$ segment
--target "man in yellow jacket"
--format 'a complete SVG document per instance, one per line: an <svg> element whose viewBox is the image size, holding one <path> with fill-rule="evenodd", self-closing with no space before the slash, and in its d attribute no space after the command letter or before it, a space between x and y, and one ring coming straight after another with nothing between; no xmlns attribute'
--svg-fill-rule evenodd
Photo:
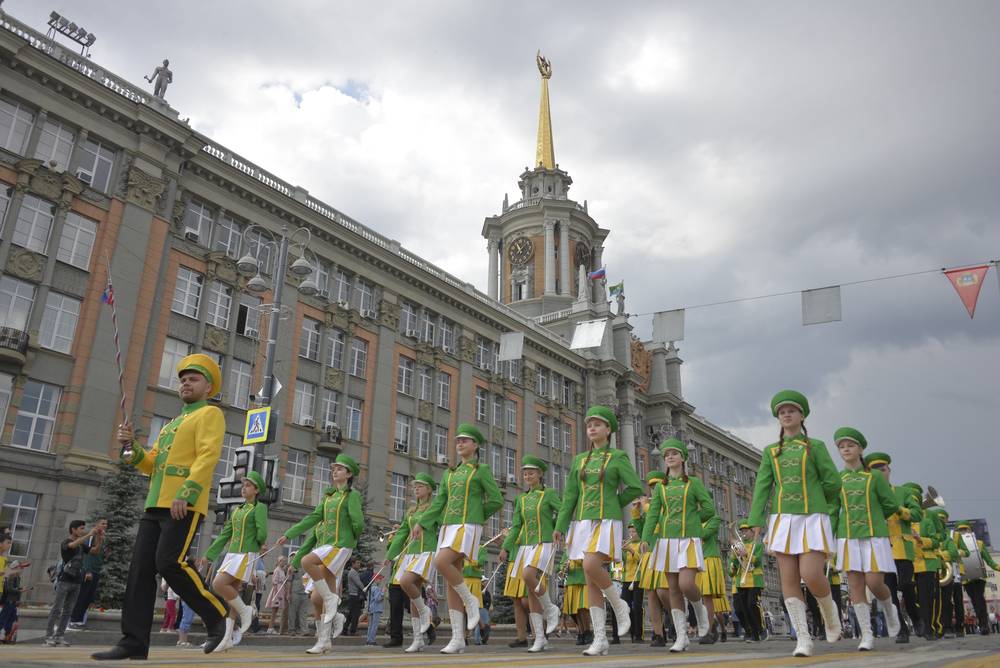
<svg viewBox="0 0 1000 668"><path fill-rule="evenodd" d="M187 561L187 552L201 520L207 512L212 475L220 456L225 430L224 416L219 408L206 402L220 391L222 382L221 370L214 360L203 354L193 354L184 358L177 367L180 399L185 403L180 415L163 427L151 451L146 451L135 441L131 425L119 425L117 437L123 448L122 460L150 477L150 486L134 545L121 619L122 637L113 648L91 655L98 660L147 659L153 614L156 597L155 576L158 572L170 587L202 618L208 633L204 653L211 653L224 637L227 609L224 602L206 588L200 576Z"/></svg>

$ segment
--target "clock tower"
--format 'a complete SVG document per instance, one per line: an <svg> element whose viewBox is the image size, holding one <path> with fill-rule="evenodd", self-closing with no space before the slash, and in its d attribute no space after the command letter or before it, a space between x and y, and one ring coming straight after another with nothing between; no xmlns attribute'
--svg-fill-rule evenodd
<svg viewBox="0 0 1000 668"><path fill-rule="evenodd" d="M601 228L589 215L586 201L581 205L567 196L573 179L555 163L549 96L549 81L552 75L551 63L538 53L536 61L541 78L541 95L534 167L526 167L519 180L520 199L512 204L505 195L500 215L485 218L482 233L487 241L489 259L488 292L490 296L532 318L563 310L607 312L607 304L603 285L586 279L586 273L601 268L603 245L609 231Z"/></svg>

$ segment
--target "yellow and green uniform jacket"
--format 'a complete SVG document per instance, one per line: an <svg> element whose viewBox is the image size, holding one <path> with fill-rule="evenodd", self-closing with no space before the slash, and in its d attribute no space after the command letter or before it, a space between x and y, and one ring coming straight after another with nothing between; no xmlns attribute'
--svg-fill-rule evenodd
<svg viewBox="0 0 1000 668"><path fill-rule="evenodd" d="M837 538L854 539L864 539L889 536L889 530L886 518L898 512L905 517L909 517L909 510L899 504L889 484L879 471L852 470L846 469L840 472L842 482L840 494L839 510L833 523L834 534Z"/></svg>
<svg viewBox="0 0 1000 668"><path fill-rule="evenodd" d="M763 545L760 541L755 543L751 540L743 540L742 542L748 552L752 550L751 555L751 566L745 578L740 579L746 566L745 557L742 561L737 554L733 553L730 558L729 571L735 587L740 588L762 588L764 584L764 577L762 565L763 553Z"/></svg>
<svg viewBox="0 0 1000 668"><path fill-rule="evenodd" d="M258 552L267 539L268 529L268 511L266 505L258 501L245 503L234 509L225 523L223 530L210 546L205 557L210 561L215 561L224 548L227 552L238 553Z"/></svg>
<svg viewBox="0 0 1000 668"><path fill-rule="evenodd" d="M894 560L900 560L913 561L915 557L915 547L912 532L912 524L922 519L923 512L920 506L920 497L910 488L902 486L891 486L897 503L908 511L909 516L905 519L902 517L903 513L898 512L887 518L890 538Z"/></svg>
<svg viewBox="0 0 1000 668"><path fill-rule="evenodd" d="M936 572L940 566L940 550L943 543L943 526L934 512L926 512L917 528L920 538L914 561L914 569L915 573L926 572Z"/></svg>
<svg viewBox="0 0 1000 668"><path fill-rule="evenodd" d="M624 521L623 510L629 503L640 496L643 490L642 483L625 452L605 446L590 453L582 452L575 456L567 476L562 505L555 528L564 534L573 520L600 520L607 519ZM584 480L580 481L580 474L585 462ZM603 468L604 472L603 483L600 476ZM624 486L622 492L618 491L620 486Z"/></svg>
<svg viewBox="0 0 1000 668"><path fill-rule="evenodd" d="M464 561L463 578L481 579L483 576L483 567L488 557L488 551L486 547L481 547L477 555L477 560L471 560L467 558Z"/></svg>
<svg viewBox="0 0 1000 668"><path fill-rule="evenodd" d="M718 522L713 501L701 480L695 477L689 477L686 483L683 478L671 477L666 481L655 487L648 514L643 527L643 541L652 547L655 541L655 530L659 528L659 538L681 538L702 537L704 523L714 520L714 526L717 531Z"/></svg>
<svg viewBox="0 0 1000 668"><path fill-rule="evenodd" d="M764 527L766 518L765 509L770 501L770 514L798 514L829 513L830 506L836 503L841 484L840 476L823 441L799 435L789 438L785 438L779 456L777 443L767 446L764 451L756 480L748 523L753 527Z"/></svg>
<svg viewBox="0 0 1000 668"><path fill-rule="evenodd" d="M284 535L291 539L315 527L318 546L329 545L340 548L354 548L365 524L361 504L361 497L358 491L351 489L338 489L331 487L326 489L324 498L311 513L287 530Z"/></svg>
<svg viewBox="0 0 1000 668"><path fill-rule="evenodd" d="M634 582L639 580L639 566L641 561L640 544L640 539L628 540L622 545L623 565L623 582Z"/></svg>
<svg viewBox="0 0 1000 668"><path fill-rule="evenodd" d="M483 525L485 520L497 512L503 505L503 499L496 482L488 465L466 462L444 473L436 495L430 506L419 518L420 525L426 530L440 525L473 524Z"/></svg>
<svg viewBox="0 0 1000 668"><path fill-rule="evenodd" d="M436 522L432 524L423 531L419 540L409 540L413 526L418 523L423 512L430 507L431 501L429 500L424 503L410 508L407 513L390 543L386 556L386 560L395 560L401 553L410 554L419 554L424 552L435 551L437 547L438 529Z"/></svg>
<svg viewBox="0 0 1000 668"><path fill-rule="evenodd" d="M301 570L301 561L303 557L311 552L316 547L317 541L315 528L309 535L305 542L303 543L291 557L290 562L291 566L297 570Z"/></svg>
<svg viewBox="0 0 1000 668"><path fill-rule="evenodd" d="M970 556L970 553L963 540L961 539L960 534L957 530L952 530L949 536L950 543L955 549L953 561L959 563L959 572L963 577L965 574L965 566L962 558Z"/></svg>
<svg viewBox="0 0 1000 668"><path fill-rule="evenodd" d="M510 553L514 548L514 543L518 541L520 545L535 545L552 542L555 516L559 513L561 503L557 492L550 488L538 488L519 494L515 501L511 528L501 547Z"/></svg>
<svg viewBox="0 0 1000 668"><path fill-rule="evenodd" d="M150 477L150 485L144 509L169 508L174 500L184 500L193 511L203 515L207 514L212 475L220 457L225 430L225 421L221 409L204 401L185 405L180 414L162 428L152 449L146 452L137 442L133 444L133 457L124 461Z"/></svg>

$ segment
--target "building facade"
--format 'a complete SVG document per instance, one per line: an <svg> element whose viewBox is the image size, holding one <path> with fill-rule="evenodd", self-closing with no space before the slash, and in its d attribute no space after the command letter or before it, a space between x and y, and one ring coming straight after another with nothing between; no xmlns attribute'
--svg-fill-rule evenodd
<svg viewBox="0 0 1000 668"><path fill-rule="evenodd" d="M271 511L273 537L312 509L328 482L332 458L343 451L360 461L370 522L383 528L400 519L409 502L408 483L418 471L439 476L455 455L451 438L459 422L475 421L489 438L480 454L504 489L505 505L485 530L491 537L510 524L523 454L536 454L551 463L548 483L561 491L571 459L584 446L583 414L593 402L615 407L622 423L620 441L642 475L661 464L654 447L667 435L690 442L692 472L704 478L726 523L745 517L761 452L696 414L682 394L679 351L672 345L643 342L633 335L623 305L612 315L603 285L583 275L601 266L601 251L609 234L568 193L571 180L548 153L521 176L521 200L484 222L490 276L486 294L192 129L168 104L0 12L0 244L0 523L14 527L14 555L52 563L69 521L92 512L100 483L118 449L112 433L121 418L111 318L101 296L112 272L131 417L145 439L178 412L174 365L189 352L204 351L219 361L226 380L216 401L226 414L227 432L215 483L231 472L234 450L241 444L246 409L253 406L262 383L266 333L272 317L279 319L274 372L283 389L273 397L277 438L264 450L276 463L280 494ZM309 231L308 252L294 242L289 263L303 255L314 272L275 277L278 237L303 227ZM605 318L606 336L599 347L573 351L569 345L576 322ZM499 338L507 332L524 332L522 359L499 362ZM253 255L266 291L238 270L237 260ZM204 550L222 520L210 515L196 543ZM540 123L539 136L551 146L551 121ZM548 115L548 78L544 78L542 109ZM285 308L274 313L276 283ZM47 586L31 593L44 599Z"/></svg>

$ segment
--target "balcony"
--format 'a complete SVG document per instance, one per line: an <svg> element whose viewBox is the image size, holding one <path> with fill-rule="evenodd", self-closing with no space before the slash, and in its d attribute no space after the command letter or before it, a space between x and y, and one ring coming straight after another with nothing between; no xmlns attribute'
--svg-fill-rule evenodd
<svg viewBox="0 0 1000 668"><path fill-rule="evenodd" d="M0 364L13 365L19 368L25 364L27 351L29 346L29 336L27 332L19 329L8 327L0 327Z"/></svg>

